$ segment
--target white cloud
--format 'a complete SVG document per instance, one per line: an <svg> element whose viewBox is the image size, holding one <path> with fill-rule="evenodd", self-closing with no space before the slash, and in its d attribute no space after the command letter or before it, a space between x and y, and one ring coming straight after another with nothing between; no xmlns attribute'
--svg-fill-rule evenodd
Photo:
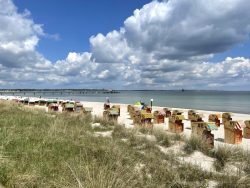
<svg viewBox="0 0 250 188"><path fill-rule="evenodd" d="M146 5L141 9L135 10L133 15L126 19L124 23L124 27L117 31L112 31L105 36L99 33L96 37L92 36L90 41L93 59L99 63L108 63L118 64L115 66L125 65L126 69L124 72L124 82L129 82L125 85L144 83L144 87L167 88L188 84L188 87L196 88L196 78L198 84L204 82L197 87L205 87L213 78L224 77L230 79L231 77L241 79L238 66L247 66L248 62L239 65L240 58L234 58L234 64L226 67L225 62L217 63L209 63L209 59L218 53L223 52L248 39L250 31L250 12L246 10L250 5L250 1L244 0L213 1L197 0L192 1L180 0L159 1L154 1ZM225 79L216 80L226 86ZM216 86L221 84L210 84L211 87ZM209 80L207 75L212 76ZM131 76L136 73L138 76ZM132 81L133 77L136 80ZM129 76L130 80L127 80Z"/></svg>
<svg viewBox="0 0 250 188"><path fill-rule="evenodd" d="M105 35L100 33L95 36L90 37L91 52L69 52L66 58L52 63L39 53L36 48L41 37L54 37L44 32L41 24L35 24L31 17L31 13L27 10L18 14L17 9L11 0L0 0L0 7L6 7L0 10L0 85L12 87L65 87L69 86L99 88L111 87L135 89L178 89L182 87L190 89L219 89L244 88L250 87L250 60L244 57L228 58L221 62L213 63L209 61L215 54L228 50L248 39L250 31L250 13L248 9L250 1L246 0L213 0L209 1L201 0L188 1L184 0L154 1L134 11L134 14L126 19L123 26L118 30L111 31ZM55 34L55 39L59 39L59 35Z"/></svg>
<svg viewBox="0 0 250 188"><path fill-rule="evenodd" d="M44 34L43 30L41 25L35 24L31 18L30 19L30 14L27 10L22 13L18 13L16 8L12 1L8 0L0 0L0 8L1 6L0 15L0 64L6 67L12 68L15 67L20 67L22 68L28 66L33 66L37 63L41 64L45 61L47 63L49 62L36 51L36 47L39 41L39 36L43 36Z"/></svg>

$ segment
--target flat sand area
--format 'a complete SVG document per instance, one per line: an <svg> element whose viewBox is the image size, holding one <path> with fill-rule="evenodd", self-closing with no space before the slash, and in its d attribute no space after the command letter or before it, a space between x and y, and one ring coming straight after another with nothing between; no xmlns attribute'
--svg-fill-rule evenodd
<svg viewBox="0 0 250 188"><path fill-rule="evenodd" d="M134 126L132 121L127 111L127 104L111 103L111 107L113 105L120 105L121 109L120 116L118 119L118 122L128 128L133 128ZM104 103L98 102L93 102L83 101L81 102L84 106L89 107L93 107L93 115L100 116L101 118L103 111L103 107ZM218 130L212 131L214 135L215 143L214 141L215 147L221 146L219 145L224 145L224 125L221 124ZM241 144L236 145L226 144L227 145L238 147L242 147L245 151L246 150L250 151L250 139L244 139L243 137ZM235 120L250 120L250 114L246 114L232 113L232 119ZM217 114L221 114L224 112L211 111L199 110L195 110L199 113L203 114L203 119L206 123L208 120L208 116L213 113ZM191 124L189 120L184 120L184 133L187 137L191 135ZM154 129L161 129L165 131L169 130L168 129L168 118L165 118L165 123L163 124L154 124ZM174 108L170 108L173 110L177 110L182 111L186 119L188 118L188 110L190 109ZM153 106L152 111L159 110L163 108L164 107Z"/></svg>

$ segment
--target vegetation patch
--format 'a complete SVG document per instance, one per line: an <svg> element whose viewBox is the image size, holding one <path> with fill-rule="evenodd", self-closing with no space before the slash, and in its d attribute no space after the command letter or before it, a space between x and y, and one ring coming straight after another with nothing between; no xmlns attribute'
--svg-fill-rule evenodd
<svg viewBox="0 0 250 188"><path fill-rule="evenodd" d="M177 141L185 141L186 145L185 152L190 153L196 150L201 150L206 153L208 151L196 140L186 140L182 136L166 134L162 132L155 132L152 134L156 137L156 141L152 141L145 136L137 136L142 135L138 129L127 129L123 126L118 124L89 116L80 115L73 115L69 113L62 114L58 113L50 114L40 111L28 109L14 103L0 101L0 185L7 187L87 187L91 188L102 187L207 187L209 181L213 180L218 182L218 186L225 187L231 182L237 182L237 186L248 182L248 178L243 179L241 176L232 176L229 174L219 175L204 171L200 168L193 165L180 162L178 154L171 152L162 152L158 146L167 148L172 146ZM219 161L225 162L239 160L235 153L228 154L228 151L217 150L212 153L209 150L208 154L215 157ZM108 131L112 131L111 137L96 137L95 133L100 130L92 128L93 123L100 123ZM243 161L247 155L238 152L237 156L241 156ZM245 165L244 171L249 172L249 165Z"/></svg>

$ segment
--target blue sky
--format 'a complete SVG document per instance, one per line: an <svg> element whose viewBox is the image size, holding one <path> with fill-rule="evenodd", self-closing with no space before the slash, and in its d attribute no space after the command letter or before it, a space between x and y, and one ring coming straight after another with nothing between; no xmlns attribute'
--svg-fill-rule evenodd
<svg viewBox="0 0 250 188"><path fill-rule="evenodd" d="M140 8L145 4L151 2L150 0L109 0L107 1L93 0L24 0L14 0L14 2L18 8L19 12L23 12L26 8L31 12L34 22L43 24L43 27L46 32L52 35L59 35L59 40L55 40L45 37L40 41L37 49L51 61L55 61L59 59L65 59L69 51L77 51L75 52L89 51L89 39L92 35L96 35L98 33L107 33L115 29L119 29L123 25L123 21L132 14L135 9Z"/></svg>
<svg viewBox="0 0 250 188"><path fill-rule="evenodd" d="M101 88L124 89L177 89L184 88L189 89L234 90L250 90L250 20L250 0L226 0L222 1L214 0L156 0L152 1L144 0L107 0L103 1L91 0L0 0L0 88Z"/></svg>
<svg viewBox="0 0 250 188"><path fill-rule="evenodd" d="M250 40L248 39L247 41L242 43L243 44L239 44L233 47L229 50L226 51L222 53L217 54L210 60L216 62L224 60L227 57L243 57L250 58Z"/></svg>

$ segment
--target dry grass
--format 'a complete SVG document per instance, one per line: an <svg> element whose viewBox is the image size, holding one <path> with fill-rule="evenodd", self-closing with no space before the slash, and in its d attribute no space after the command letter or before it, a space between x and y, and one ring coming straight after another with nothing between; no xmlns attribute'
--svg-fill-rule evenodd
<svg viewBox="0 0 250 188"><path fill-rule="evenodd" d="M51 115L40 111L31 111L13 103L0 102L0 183L6 187L87 187L91 188L100 187L207 187L207 180L217 180L222 186L226 185L225 181L231 180L229 175L219 178L212 174L203 171L197 167L187 164L181 164L173 153L163 154L156 145L160 144L166 147L169 146L177 140L184 140L181 136L174 135L170 136L160 132L154 133L157 139L156 143L143 137L137 137L138 130L128 130L123 126L107 122L100 119L81 115L73 116L69 114L55 114ZM113 131L111 138L99 137L94 137L94 130L90 125L94 122L99 122L106 128ZM189 141L187 150L190 151L203 148L195 141ZM234 177L239 186L241 182L247 182L248 179L242 180L238 177ZM224 156L218 153L213 156Z"/></svg>

